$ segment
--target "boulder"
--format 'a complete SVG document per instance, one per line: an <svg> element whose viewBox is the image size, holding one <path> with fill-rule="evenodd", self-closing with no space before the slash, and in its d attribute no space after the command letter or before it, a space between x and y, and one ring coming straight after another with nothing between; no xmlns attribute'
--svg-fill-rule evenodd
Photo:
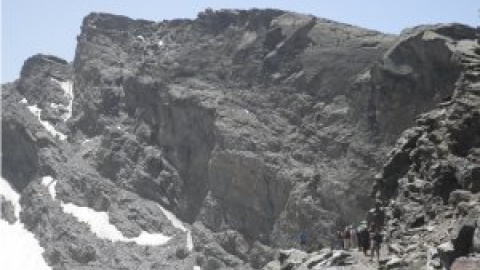
<svg viewBox="0 0 480 270"><path fill-rule="evenodd" d="M3 198L0 198L0 218L6 221L11 224L15 224L13 223L17 222L17 217L15 216L15 212L14 205L11 203L13 202L8 201Z"/></svg>
<svg viewBox="0 0 480 270"><path fill-rule="evenodd" d="M456 205L457 205L461 202L467 202L471 200L472 198L472 192L471 192L467 190L455 190L450 193L449 202L449 204Z"/></svg>
<svg viewBox="0 0 480 270"><path fill-rule="evenodd" d="M442 244L437 247L439 257L441 261L442 265L448 269L451 265L455 259L455 250L454 246L452 242L449 241Z"/></svg>

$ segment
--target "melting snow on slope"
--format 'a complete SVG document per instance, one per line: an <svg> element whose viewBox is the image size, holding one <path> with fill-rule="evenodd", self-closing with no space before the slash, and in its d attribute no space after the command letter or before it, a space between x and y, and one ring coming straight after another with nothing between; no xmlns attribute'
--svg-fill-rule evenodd
<svg viewBox="0 0 480 270"><path fill-rule="evenodd" d="M167 218L168 219L169 219L173 226L187 233L187 241L186 246L189 251L192 251L193 249L193 241L191 233L191 231L186 228L183 224L174 214L162 207L163 206L158 205L159 207Z"/></svg>
<svg viewBox="0 0 480 270"><path fill-rule="evenodd" d="M130 242L134 242L140 245L162 245L168 242L172 238L160 233L150 233L143 231L141 233L138 237L132 238L127 238L113 225L109 221L109 217L107 212L99 212L87 207L80 207L70 203L66 203L61 202L61 206L64 212L72 215L80 221L89 224L90 230L100 238L113 241ZM56 181L50 176L42 177L42 184L48 188L49 192L54 200L56 196L55 189Z"/></svg>
<svg viewBox="0 0 480 270"><path fill-rule="evenodd" d="M66 135L62 133L57 131L52 124L51 124L47 121L42 120L41 117L41 111L42 111L37 105L33 105L31 106L27 106L27 107L31 113L35 115L38 119L39 121L42 125L52 136L57 137L61 140L65 140L67 137Z"/></svg>
<svg viewBox="0 0 480 270"><path fill-rule="evenodd" d="M47 187L50 194L53 199L56 199L56 190L55 192L56 181L50 176L46 176L42 178L42 184L46 187Z"/></svg>
<svg viewBox="0 0 480 270"><path fill-rule="evenodd" d="M127 238L113 225L109 221L108 212L99 212L87 207L80 207L70 203L66 204L62 203L62 208L65 213L71 214L79 220L79 221L87 223L90 227L91 231L101 238L113 241L134 242L140 245L162 245L169 241L172 238L161 234L152 234L143 231L137 238Z"/></svg>
<svg viewBox="0 0 480 270"><path fill-rule="evenodd" d="M0 265L2 269L15 270L51 270L42 257L43 249L39 244L35 236L24 227L22 223L18 221L12 225L3 220L0 220ZM15 208L15 214L18 218L20 210L20 206L19 202L20 196L16 191L12 189L8 182L4 178L0 178L0 193L8 200L12 202Z"/></svg>
<svg viewBox="0 0 480 270"><path fill-rule="evenodd" d="M4 196L4 198L12 203L14 208L15 215L18 220L19 216L20 210L21 207L19 202L20 198L19 194L14 190L6 180L2 177L0 177L0 194Z"/></svg>
<svg viewBox="0 0 480 270"><path fill-rule="evenodd" d="M61 105L52 103L52 105L51 103L52 108L59 108L59 107L63 108L67 110L67 112L62 115L62 120L63 118L64 122L71 118L72 114L73 102L74 97L73 92L73 83L70 81L60 81L52 77L51 76L51 80L56 83L64 90L64 94L67 98L69 100L69 104L66 106Z"/></svg>

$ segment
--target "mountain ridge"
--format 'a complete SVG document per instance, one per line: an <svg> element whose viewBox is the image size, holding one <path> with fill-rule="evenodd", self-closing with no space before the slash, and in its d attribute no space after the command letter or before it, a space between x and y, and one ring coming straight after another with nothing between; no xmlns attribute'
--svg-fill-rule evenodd
<svg viewBox="0 0 480 270"><path fill-rule="evenodd" d="M304 230L317 242L327 245L335 227L361 219L370 206L369 186L399 134L413 125L416 116L431 109L452 92L462 68L448 44L475 37L475 29L455 24L425 27L397 37L309 16L275 10L223 11L206 10L194 20L175 20L158 23L119 16L95 13L86 16L83 22L73 63L67 63L48 56L37 55L27 60L19 80L3 86L2 127L2 173L22 194L22 205L26 206L20 217L46 248L47 262L62 269L117 269L121 266L132 269L135 259L120 253L132 252L153 269L199 266L237 269L260 268L274 258L276 248L296 247L295 235ZM64 230L62 222L81 228L47 198L38 178L50 176L59 181L55 187L60 199L110 214L110 221L126 236L135 237L142 231L165 232L175 235L170 247L178 251L173 255L160 247L154 248L158 258L138 247L120 245L97 239L83 227L80 234L68 232L69 236L85 246L70 246L60 240L52 242L52 230ZM195 250L185 252L181 249L183 233L174 230L164 215L148 206L153 203L161 204L191 226ZM63 108L70 102L60 83L73 83L73 116L64 122L61 117ZM66 135L65 141L56 138L42 128L42 121L46 121ZM118 261L109 262L100 247L105 247ZM31 105L41 109L37 118L28 111ZM87 253L81 259L74 254L76 250Z"/></svg>

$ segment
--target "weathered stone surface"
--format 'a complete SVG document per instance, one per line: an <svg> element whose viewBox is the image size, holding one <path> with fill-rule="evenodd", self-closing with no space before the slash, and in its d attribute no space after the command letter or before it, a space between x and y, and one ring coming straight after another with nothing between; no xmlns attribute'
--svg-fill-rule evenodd
<svg viewBox="0 0 480 270"><path fill-rule="evenodd" d="M51 56L37 55L27 60L19 80L2 88L2 174L22 195L21 222L38 237L50 266L60 269L190 269L196 264L208 269L260 269L265 266L275 269L277 263L268 264L275 256L277 248L299 247L297 236L303 231L308 235L306 249L318 250L320 246L329 246L336 227L362 219L371 204L370 188L387 152L394 148L376 182L374 193L381 199L392 199L398 195L397 208L388 211L398 220L392 223L392 235L408 235L404 252L410 256L415 250L427 248L421 243L425 227L439 216L467 215L475 208L474 197L450 196L452 191L462 188L475 194L478 190L478 99L471 69L464 68L477 62L465 63L464 52L476 59L476 48L468 42L476 35L474 28L458 25L441 25L416 28L394 36L310 16L280 10L205 10L196 19L153 22L94 12L84 19L73 64ZM110 242L95 235L85 224L62 212L60 201L108 213L109 221L126 237L137 237L143 232L161 232L173 238L166 245L149 247L128 243ZM290 268L301 267L316 269L350 264L358 258L346 252L326 252L312 256L300 251L292 251L285 255ZM69 105L58 82L73 82L73 116L65 122L51 104ZM167 208L183 221L192 224L194 251L186 250L187 228L176 228L159 207ZM61 141L47 131L26 106L42 108L41 119L69 137ZM55 201L40 183L43 176L56 178ZM426 112L416 122L418 126L405 131L395 146L394 142L403 131L415 124L415 117ZM422 261L421 255L403 260L411 265ZM368 269L372 264L363 262L348 269ZM455 226L444 226L438 232L445 232ZM410 225L402 228L403 220Z"/></svg>
<svg viewBox="0 0 480 270"><path fill-rule="evenodd" d="M14 206L11 201L6 200L1 194L0 196L0 218L6 221L11 224L15 224L13 223L17 222L17 218L15 215L15 211Z"/></svg>
<svg viewBox="0 0 480 270"><path fill-rule="evenodd" d="M479 226L478 221L480 204L475 181L472 177L476 172L479 162L475 154L480 141L479 117L480 113L480 97L469 89L475 89L479 78L468 76L462 76L451 88L451 98L437 105L435 109L421 115L416 121L417 126L406 131L398 141L382 171L380 179L374 190L374 195L390 205L388 212L400 212L394 222L388 222L387 233L394 235L393 244L408 246L402 256L409 268L428 266L427 269L453 269L453 264L459 257L477 255L476 243ZM477 53L478 43L471 38L454 43L447 42L446 46L451 49L459 64L459 71L465 75L480 67L480 57ZM423 38L438 40L439 36L428 31L423 34ZM458 28L454 27L447 30L457 32Z"/></svg>

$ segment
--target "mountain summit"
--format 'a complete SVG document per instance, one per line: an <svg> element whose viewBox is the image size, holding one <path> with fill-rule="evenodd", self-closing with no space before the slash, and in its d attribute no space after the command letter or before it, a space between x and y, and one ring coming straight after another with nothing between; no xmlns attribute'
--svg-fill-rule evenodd
<svg viewBox="0 0 480 270"><path fill-rule="evenodd" d="M31 240L28 245L45 263L46 269L280 269L277 255L294 256L300 234L305 232L309 251L329 246L337 228L362 220L374 201L371 192L389 208L394 200L405 206L404 218L390 219L388 230L404 243L421 242L427 234L417 233L415 239L408 238L409 229L442 226L447 221L429 216L426 206L453 209L449 202L457 204L467 189L474 209L479 180L474 167L480 166L475 154L479 148L478 111L479 47L476 29L456 24L416 27L395 36L311 16L277 10L205 10L196 19L154 22L94 12L84 18L74 60L71 64L54 56L36 55L26 60L18 80L2 86L2 178L0 192L3 196L0 226L17 229ZM455 259L470 253L455 246L448 261L438 259L433 268L424 247L402 248L402 265L415 265L412 269L449 269ZM300 266L310 256L298 251L300 263L282 269L328 269L320 263ZM423 195L427 181L432 183L429 195ZM460 177L458 168L471 168ZM420 257L409 257L415 251Z"/></svg>

